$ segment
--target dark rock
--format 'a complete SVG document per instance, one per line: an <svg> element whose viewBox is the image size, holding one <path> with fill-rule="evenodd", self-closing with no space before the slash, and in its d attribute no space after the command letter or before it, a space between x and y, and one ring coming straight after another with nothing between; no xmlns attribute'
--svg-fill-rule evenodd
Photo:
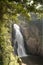
<svg viewBox="0 0 43 65"><path fill-rule="evenodd" d="M38 20L34 21L28 23L30 24L26 23L22 23L20 26L22 31L21 31L24 37L24 39L25 43L24 43L26 50L27 53L30 54L28 53L35 55L33 54L38 55L43 55L43 48L42 44L43 46L42 41L42 21L41 20Z"/></svg>

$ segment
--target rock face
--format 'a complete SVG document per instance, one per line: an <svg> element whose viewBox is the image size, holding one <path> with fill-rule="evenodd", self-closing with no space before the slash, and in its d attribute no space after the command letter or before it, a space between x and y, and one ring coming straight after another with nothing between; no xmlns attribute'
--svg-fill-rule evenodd
<svg viewBox="0 0 43 65"><path fill-rule="evenodd" d="M23 34L24 38L25 45L24 43L26 51L29 55L29 53L35 55L33 54L38 55L43 55L43 48L42 44L43 46L42 41L42 22L39 20L31 22L29 24L27 23L23 23L20 25L22 34Z"/></svg>

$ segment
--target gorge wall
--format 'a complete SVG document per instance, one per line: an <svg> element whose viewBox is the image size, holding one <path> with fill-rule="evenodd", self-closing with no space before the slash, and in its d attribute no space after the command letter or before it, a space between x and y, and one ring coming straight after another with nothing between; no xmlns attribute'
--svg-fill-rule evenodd
<svg viewBox="0 0 43 65"><path fill-rule="evenodd" d="M22 35L23 33L24 41L26 43L24 43L27 54L39 55L43 56L43 42L42 41L43 37L42 39L43 34L42 30L43 20L37 20L35 21L31 21L28 23L25 22L20 24Z"/></svg>

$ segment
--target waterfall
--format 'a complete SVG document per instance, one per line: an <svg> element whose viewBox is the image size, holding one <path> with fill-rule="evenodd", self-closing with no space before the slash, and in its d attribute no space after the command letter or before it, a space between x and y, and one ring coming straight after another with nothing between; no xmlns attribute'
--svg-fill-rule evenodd
<svg viewBox="0 0 43 65"><path fill-rule="evenodd" d="M26 53L25 50L24 45L24 41L22 33L21 34L19 25L15 24L14 23L14 27L16 34L15 32L15 37L17 38L15 38L18 46L17 51L19 57L23 57L28 55Z"/></svg>

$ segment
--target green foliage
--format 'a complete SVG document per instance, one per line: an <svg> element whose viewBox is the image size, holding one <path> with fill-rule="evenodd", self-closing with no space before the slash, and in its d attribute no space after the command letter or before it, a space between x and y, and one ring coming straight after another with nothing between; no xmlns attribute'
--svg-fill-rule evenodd
<svg viewBox="0 0 43 65"><path fill-rule="evenodd" d="M12 6L12 3L10 3L6 1L2 1L0 2L0 12L1 14L0 14L0 57L1 58L0 61L2 65L19 65L19 63L17 62L17 59L16 56L13 55L13 49L11 45L11 41L10 41L11 36L10 33L8 32L10 29L8 27L9 26L9 22L8 21L9 19L13 19L10 17L10 14L11 14L12 17L12 13L10 12L10 14L9 15L8 8L9 8L9 6L11 7ZM6 3L8 3L6 4ZM7 5L5 6L5 5ZM2 5L1 5L2 4ZM11 10L11 9L10 10Z"/></svg>
<svg viewBox="0 0 43 65"><path fill-rule="evenodd" d="M9 29L7 26L8 25L7 22L5 23L3 23L0 28L1 29L0 40L0 57L2 57L2 61L0 58L0 60L2 63L2 65L19 65L19 63L17 61L18 57L17 59L16 57L13 53L14 51L11 45L11 41L10 40L11 36L9 32L8 33Z"/></svg>
<svg viewBox="0 0 43 65"><path fill-rule="evenodd" d="M42 0L34 0L36 3L39 2L42 4L43 2Z"/></svg>

